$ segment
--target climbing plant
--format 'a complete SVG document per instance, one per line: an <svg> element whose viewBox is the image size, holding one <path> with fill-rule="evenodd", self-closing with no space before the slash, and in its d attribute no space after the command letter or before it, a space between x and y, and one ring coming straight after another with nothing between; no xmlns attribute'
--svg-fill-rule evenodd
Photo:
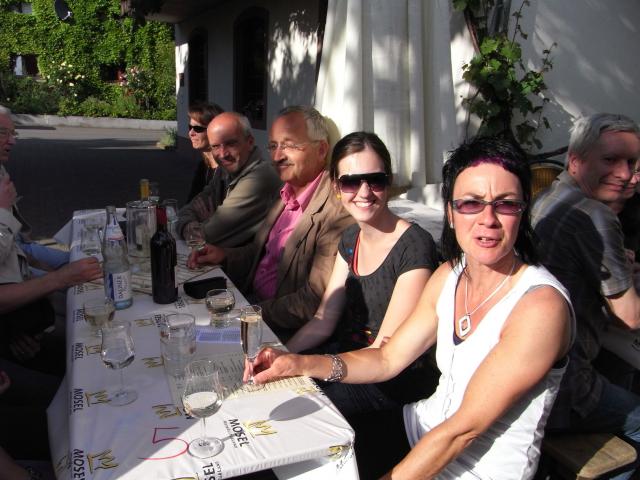
<svg viewBox="0 0 640 480"><path fill-rule="evenodd" d="M28 109L30 103L23 98L22 84L35 84L40 96L48 95L55 111L45 112L72 115L128 116L175 119L175 75L173 30L171 26L155 22L141 23L130 17L122 17L120 0L65 0L73 14L64 22L57 17L52 0L31 0L31 15L16 12L13 6L20 3L9 0L0 0L0 102L17 111ZM11 61L17 55L36 55L39 74L36 79L13 77ZM132 69L144 72L146 82L138 82L134 91L122 84L122 76Z"/></svg>
<svg viewBox="0 0 640 480"><path fill-rule="evenodd" d="M471 61L463 66L463 79L474 87L473 93L462 101L469 111L481 119L480 134L497 135L516 140L525 147L535 146L539 149L543 146L536 134L540 127L550 128L549 122L543 113L544 106L549 101L544 94L547 88L543 77L553 66L550 55L555 43L543 51L539 69L529 69L523 64L521 46L518 40L527 40L528 34L523 31L520 23L524 7L530 5L530 0L523 0L518 10L513 13L514 24L509 37L508 21L490 21L490 16L497 3L508 10L510 2L498 2L494 0L453 0L453 5L456 10L464 12L466 22L469 29L476 52Z"/></svg>

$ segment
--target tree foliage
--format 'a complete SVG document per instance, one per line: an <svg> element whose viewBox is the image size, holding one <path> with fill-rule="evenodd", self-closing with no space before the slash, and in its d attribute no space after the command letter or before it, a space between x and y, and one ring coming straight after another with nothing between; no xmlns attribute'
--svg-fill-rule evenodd
<svg viewBox="0 0 640 480"><path fill-rule="evenodd" d="M63 22L56 15L52 0L32 0L32 14L22 14L11 10L12 0L0 0L0 101L18 109L25 107L13 103L21 90L8 91L10 86L34 80L11 78L10 63L12 55L36 54L39 72L38 85L57 102L57 111L48 113L87 115L86 109L111 116L138 116L144 118L175 118L175 75L173 30L171 26L155 22L138 23L135 19L121 16L120 0L66 0L74 16ZM138 82L135 90L124 86L115 79L105 81L105 72L127 71L133 68L144 73L146 82Z"/></svg>
<svg viewBox="0 0 640 480"><path fill-rule="evenodd" d="M476 53L471 61L463 66L463 78L475 88L475 92L463 101L463 105L482 120L479 134L499 135L517 141L524 146L535 146L539 149L542 145L536 134L540 126L550 128L549 122L543 114L543 108L548 99L543 95L547 88L544 79L544 74L552 68L550 53L555 44L544 50L540 68L536 70L526 68L522 60L521 46L517 39L527 40L528 36L522 29L520 24L523 8L530 4L529 0L524 0L518 10L511 15L515 20L511 38L505 28L491 28L488 21L490 11L495 5L495 0L453 0L453 5L456 10L463 11L476 48Z"/></svg>

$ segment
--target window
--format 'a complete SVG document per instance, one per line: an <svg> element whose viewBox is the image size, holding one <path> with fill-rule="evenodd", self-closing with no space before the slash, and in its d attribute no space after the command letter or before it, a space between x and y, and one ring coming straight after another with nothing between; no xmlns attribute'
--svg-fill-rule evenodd
<svg viewBox="0 0 640 480"><path fill-rule="evenodd" d="M32 14L32 7L31 3L23 2L18 2L10 6L10 10L17 13L28 14Z"/></svg>
<svg viewBox="0 0 640 480"><path fill-rule="evenodd" d="M10 66L16 76L37 76L39 72L37 64L37 56L33 54L10 54Z"/></svg>
<svg viewBox="0 0 640 480"><path fill-rule="evenodd" d="M254 128L266 129L266 94L268 66L267 62L268 34L268 12L264 9L257 7L253 7L248 9L239 16L234 26L234 109L246 115Z"/></svg>
<svg viewBox="0 0 640 480"><path fill-rule="evenodd" d="M203 29L197 29L191 36L189 40L188 76L189 82L189 103L192 104L199 101L207 101L207 84L208 38L207 31Z"/></svg>
<svg viewBox="0 0 640 480"><path fill-rule="evenodd" d="M100 79L105 82L109 82L111 83L118 82L122 80L122 76L125 71L124 65L104 64L99 66L100 72Z"/></svg>

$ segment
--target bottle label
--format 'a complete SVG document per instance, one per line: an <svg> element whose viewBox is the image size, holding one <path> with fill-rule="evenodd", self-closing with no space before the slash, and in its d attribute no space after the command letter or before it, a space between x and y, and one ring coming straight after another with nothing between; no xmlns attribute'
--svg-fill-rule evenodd
<svg viewBox="0 0 640 480"><path fill-rule="evenodd" d="M124 236L118 224L114 219L114 224L107 225L105 235L106 240L111 241L117 241L124 240Z"/></svg>
<svg viewBox="0 0 640 480"><path fill-rule="evenodd" d="M131 284L131 273L129 270L121 273L107 273L105 276L105 284L107 289L108 296L113 299L117 309L119 307L124 308L130 305L132 297Z"/></svg>

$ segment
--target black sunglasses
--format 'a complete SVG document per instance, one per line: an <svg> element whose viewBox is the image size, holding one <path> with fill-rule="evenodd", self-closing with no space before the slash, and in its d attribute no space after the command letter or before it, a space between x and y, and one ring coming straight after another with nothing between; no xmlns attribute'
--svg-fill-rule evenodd
<svg viewBox="0 0 640 480"><path fill-rule="evenodd" d="M362 182L365 182L372 191L377 192L383 191L389 184L389 178L387 174L383 172L371 173L339 176L338 183L340 190L344 193L354 193L358 192L361 186Z"/></svg>
<svg viewBox="0 0 640 480"><path fill-rule="evenodd" d="M193 125L189 124L189 130L193 130L197 133L202 133L206 131L207 129L208 128L203 126Z"/></svg>
<svg viewBox="0 0 640 480"><path fill-rule="evenodd" d="M514 215L523 211L526 206L525 201L504 199L491 201L486 201L478 199L458 199L452 201L453 209L462 214L477 214L483 211L487 205L491 205L495 213L506 215Z"/></svg>

